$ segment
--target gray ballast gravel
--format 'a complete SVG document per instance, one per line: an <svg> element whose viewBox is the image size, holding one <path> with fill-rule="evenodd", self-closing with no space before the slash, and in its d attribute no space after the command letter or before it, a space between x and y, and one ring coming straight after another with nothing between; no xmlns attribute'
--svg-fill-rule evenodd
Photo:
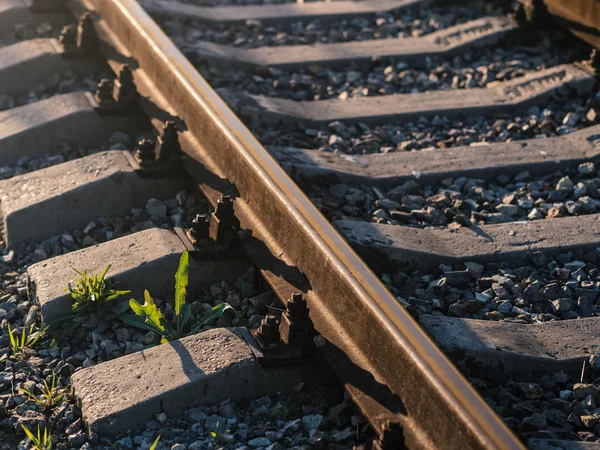
<svg viewBox="0 0 600 450"><path fill-rule="evenodd" d="M460 117L506 113L534 105L542 105L561 97L571 90L579 95L590 93L594 85L594 77L590 72L575 64L566 64L535 72L528 73L522 77L501 83L490 87L461 90L448 90L410 94L397 94L372 97L358 97L345 100L335 99L316 101L298 101L236 93L222 89L218 91L223 98L238 114L273 125L280 124L300 123L306 126L321 126L338 121L348 124L373 124L406 122L439 116Z"/></svg>
<svg viewBox="0 0 600 450"><path fill-rule="evenodd" d="M232 69L232 64L213 64L213 56L207 65L203 44L197 43L186 52L187 56L214 88L230 88L254 94L298 100L320 100L332 98L344 99L348 98L453 89L467 89L490 86L522 76L526 73L588 58L589 48L565 33L532 36L525 42L519 39L508 39L496 45L473 45L463 49L454 58L424 55L415 60L420 46L410 42L430 41L435 35L447 33L450 28L418 38L404 38L388 40L384 47L375 41L354 41L349 43L331 44L354 50L378 44L382 58L367 61L361 60L358 53L341 68L336 66L336 58L344 57L339 52L329 53L327 65L302 63L310 51L326 51L328 44L295 47L272 47L246 50L229 47L229 52L235 55L240 54L242 58L255 57L273 59L284 48L288 49L285 58L278 58L275 67L262 67L244 70ZM409 47L409 54L391 59L384 56L394 52L394 47ZM492 37L499 33L491 30ZM471 43L460 41L461 46Z"/></svg>
<svg viewBox="0 0 600 450"><path fill-rule="evenodd" d="M439 153L450 157L436 159L430 152L416 152L397 156L421 156L412 160L425 162L430 158L433 174L424 173L425 177L432 175L441 180L437 183L419 183L413 179L397 185L390 189L377 189L366 176L360 184L335 184L330 187L311 185L307 194L326 216L333 219L345 216L377 223L421 227L449 227L454 229L463 226L526 221L592 214L600 211L600 173L593 162L589 161L574 165L582 159L577 158L578 151L583 151L594 160L598 159L598 148L591 143L577 146L578 140L559 138L544 145L542 140L533 141L513 154L513 160L508 154L506 160L517 165L513 168L502 166L502 158L494 158L495 153L480 149L479 155L473 149L465 154L452 154L451 150ZM457 167L481 173L482 178L452 177L455 162ZM564 159L549 144L558 149L562 141L566 146L562 147L575 161ZM535 163L527 164L527 159L519 157L533 151L539 167ZM518 171L520 165L536 170L541 175L533 176L527 171ZM393 155L379 155L382 163ZM489 167L485 167L484 159L492 157ZM536 149L541 151L546 155L539 158ZM397 175L401 175L406 166L398 169ZM470 153L476 153L472 159L465 158ZM520 145L507 145L507 150ZM419 164L408 167L418 170ZM393 169L393 159L388 169ZM468 168L469 159L474 164ZM501 167L502 175L496 175ZM435 172L444 168L447 172ZM556 167L565 167L555 172Z"/></svg>
<svg viewBox="0 0 600 450"><path fill-rule="evenodd" d="M600 122L600 116L596 111L600 102L600 93L580 96L567 92L566 96L539 106L518 109L509 114L494 114L453 119L443 116L435 116L431 118L421 117L417 120L400 124L387 124L370 126L360 122L355 125L337 121L316 129L303 127L296 124L288 127L268 125L255 117L248 117L249 126L263 145L288 146L319 149L319 151L353 155L410 151L437 148L441 149L459 146L476 146L496 142L506 142L565 135L580 129Z"/></svg>
<svg viewBox="0 0 600 450"><path fill-rule="evenodd" d="M68 24L71 19L65 11L51 12L40 14L32 13L23 0L3 0L0 3L0 47L14 43L23 40L39 37L58 37L62 26Z"/></svg>
<svg viewBox="0 0 600 450"><path fill-rule="evenodd" d="M371 260L397 262L425 270L440 264L453 264L460 261L474 261L480 263L505 261L515 263L522 261L532 252L542 252L548 255L554 255L568 250L579 251L592 251L600 244L600 235L599 231L600 217L599 213L576 217L565 217L554 220L494 224L469 228L447 229L403 227L344 219L335 221L334 224L346 239L367 261Z"/></svg>
<svg viewBox="0 0 600 450"><path fill-rule="evenodd" d="M505 261L482 264L471 261L453 264L441 264L424 272L399 264L385 268L380 278L401 304L417 315L435 315L526 324L567 320L599 316L600 273L598 267L600 260L600 246L591 251L587 253L568 251L558 254L553 258L549 258L540 251L531 252L511 264ZM586 346L591 342L580 336L581 345Z"/></svg>
<svg viewBox="0 0 600 450"><path fill-rule="evenodd" d="M256 22L272 24L293 22L305 20L333 20L345 18L373 16L380 12L388 12L417 7L426 7L432 0L367 0L359 2L348 1L324 2L318 2L303 4L268 5L231 7L206 7L191 5L179 2L160 0L143 0L143 5L149 12L183 20L195 19L199 21L231 26Z"/></svg>
<svg viewBox="0 0 600 450"><path fill-rule="evenodd" d="M432 5L426 8L418 7L385 12L380 9L376 14L370 15L362 14L358 17L339 17L328 20L306 17L302 18L294 17L292 22L279 20L269 23L248 19L247 12L243 26L214 26L182 16L156 14L156 18L161 27L184 53L194 52L194 42L205 41L245 48L255 48L268 46L320 44L421 36L488 15L501 15L507 12L506 8L499 8L485 2L475 1L462 5L451 4L443 5ZM311 4L288 5L287 9L307 12L315 8L315 3ZM325 5L328 10L335 9L338 3L348 4L353 2L332 2ZM268 6L267 10L272 10L273 6ZM226 10L231 14L232 8ZM368 5L368 1L361 4Z"/></svg>
<svg viewBox="0 0 600 450"><path fill-rule="evenodd" d="M549 371L527 379L514 380L509 376L502 373L502 369L488 366L473 365L469 368L465 367L465 371L471 383L485 399L488 403L532 450L597 450L600 446L600 408L598 408L599 392L600 359L596 348L594 354L580 364L576 371L570 373L561 370Z"/></svg>

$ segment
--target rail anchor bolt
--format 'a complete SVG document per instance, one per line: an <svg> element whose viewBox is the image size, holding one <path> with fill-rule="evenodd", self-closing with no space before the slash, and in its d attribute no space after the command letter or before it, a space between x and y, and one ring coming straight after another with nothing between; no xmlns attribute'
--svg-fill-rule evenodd
<svg viewBox="0 0 600 450"><path fill-rule="evenodd" d="M93 97L101 108L111 108L116 106L116 102L113 95L114 89L114 84L113 80L105 78L100 81L98 85L97 89Z"/></svg>
<svg viewBox="0 0 600 450"><path fill-rule="evenodd" d="M257 336L263 346L276 345L279 343L280 339L277 320L275 316L269 313L262 321L257 331Z"/></svg>
<svg viewBox="0 0 600 450"><path fill-rule="evenodd" d="M121 106L131 103L137 97L137 90L135 85L131 68L128 64L124 64L119 73L118 79L114 81L115 87L115 99L118 105Z"/></svg>
<svg viewBox="0 0 600 450"><path fill-rule="evenodd" d="M155 142L151 139L146 138L139 141L137 147L137 149L134 156L137 162L142 166L146 166L155 163L156 158L155 151Z"/></svg>
<svg viewBox="0 0 600 450"><path fill-rule="evenodd" d="M59 38L59 42L64 51L67 52L77 51L77 28L73 25L67 25L62 28L61 33Z"/></svg>
<svg viewBox="0 0 600 450"><path fill-rule="evenodd" d="M93 22L93 18L91 12L87 12L82 14L81 18L80 18L77 30L77 47L81 50L89 50L97 46L98 39L95 28Z"/></svg>
<svg viewBox="0 0 600 450"><path fill-rule="evenodd" d="M181 164L180 158L181 154L181 147L179 141L177 127L173 121L166 121L164 125L162 136L159 136L156 141L156 154L158 163L167 170L178 170Z"/></svg>
<svg viewBox="0 0 600 450"><path fill-rule="evenodd" d="M207 216L203 214L197 214L195 218L193 219L189 233L189 235L192 239L192 243L196 243L205 242L209 241L209 222Z"/></svg>
<svg viewBox="0 0 600 450"><path fill-rule="evenodd" d="M522 27L528 25L527 14L524 4L520 2L517 2L514 7L514 9L512 13L511 14L512 18L514 19L518 26Z"/></svg>
<svg viewBox="0 0 600 450"><path fill-rule="evenodd" d="M515 7L514 11L512 15L519 26L525 26L540 27L546 24L548 20L548 12L543 0L519 0Z"/></svg>
<svg viewBox="0 0 600 450"><path fill-rule="evenodd" d="M407 449L405 442L403 427L397 422L387 420L383 425L380 439L374 442L372 448L374 450L403 450Z"/></svg>
<svg viewBox="0 0 600 450"><path fill-rule="evenodd" d="M590 56L589 64L592 69L593 70L595 75L600 76L600 50L596 49L593 49Z"/></svg>
<svg viewBox="0 0 600 450"><path fill-rule="evenodd" d="M299 347L303 349L314 348L314 343L313 338L315 333L313 324L309 316L309 310L306 301L300 291L292 294L286 305L286 312L282 314L279 328L280 338L284 344Z"/></svg>
<svg viewBox="0 0 600 450"><path fill-rule="evenodd" d="M233 250L239 243L237 232L240 228L240 224L235 214L233 206L233 201L229 195L222 195L221 199L218 200L216 208L211 217L209 232L209 237L217 243L222 248Z"/></svg>

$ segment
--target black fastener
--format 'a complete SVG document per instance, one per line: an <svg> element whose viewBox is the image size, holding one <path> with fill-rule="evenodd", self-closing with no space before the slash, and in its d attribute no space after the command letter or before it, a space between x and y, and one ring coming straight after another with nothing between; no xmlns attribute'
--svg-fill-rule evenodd
<svg viewBox="0 0 600 450"><path fill-rule="evenodd" d="M115 82L115 94L116 102L120 105L125 105L130 103L136 98L137 90L134 82L132 70L128 64L124 64L120 70L118 78Z"/></svg>
<svg viewBox="0 0 600 450"><path fill-rule="evenodd" d="M260 340L265 344L278 344L280 339L277 320L275 316L271 314L267 314L262 321L257 331L257 334Z"/></svg>
<svg viewBox="0 0 600 450"><path fill-rule="evenodd" d="M206 215L197 214L192 222L190 231L190 235L195 242L204 242L209 240L209 223L208 219Z"/></svg>
<svg viewBox="0 0 600 450"><path fill-rule="evenodd" d="M59 39L60 45L67 51L77 50L77 28L73 25L67 25L62 28L61 33Z"/></svg>
<svg viewBox="0 0 600 450"><path fill-rule="evenodd" d="M217 206L211 217L209 232L209 237L215 241L221 248L231 249L239 243L237 232L240 227L239 221L235 215L233 201L229 195L222 195L218 201Z"/></svg>
<svg viewBox="0 0 600 450"><path fill-rule="evenodd" d="M81 17L78 26L77 47L82 50L88 50L95 47L97 44L98 38L94 27L92 15L89 11L81 15Z"/></svg>
<svg viewBox="0 0 600 450"><path fill-rule="evenodd" d="M155 142L151 139L146 138L139 141L137 147L135 154L135 157L138 163L143 166L154 163L156 158L155 153Z"/></svg>
<svg viewBox="0 0 600 450"><path fill-rule="evenodd" d="M589 63L590 61L590 66L593 70L596 75L600 75L600 50L596 49L593 49L591 53Z"/></svg>
<svg viewBox="0 0 600 450"><path fill-rule="evenodd" d="M407 449L404 436L404 431L400 423L388 420L382 427L382 433L380 439L373 443L373 450L403 450Z"/></svg>
<svg viewBox="0 0 600 450"><path fill-rule="evenodd" d="M116 102L113 95L114 89L114 83L112 79L103 78L99 83L94 97L100 107L112 107L116 106Z"/></svg>
<svg viewBox="0 0 600 450"><path fill-rule="evenodd" d="M281 320L279 328L281 341L285 344L298 347L306 350L313 347L314 326L309 316L309 309L306 301L302 293L298 292L292 294L286 305L286 312L282 314Z"/></svg>
<svg viewBox="0 0 600 450"><path fill-rule="evenodd" d="M173 121L166 121L163 130L163 134L157 138L156 152L158 163L167 167L174 168L179 166L181 148L179 141L177 127Z"/></svg>

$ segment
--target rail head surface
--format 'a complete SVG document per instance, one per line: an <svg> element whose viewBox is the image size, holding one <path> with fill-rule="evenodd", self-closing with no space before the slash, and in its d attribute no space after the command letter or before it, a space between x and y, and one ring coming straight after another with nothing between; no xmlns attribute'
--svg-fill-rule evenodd
<svg viewBox="0 0 600 450"><path fill-rule="evenodd" d="M410 447L455 449L478 448L492 449L523 448L518 440L362 261L181 53L135 0L69 0L68 5L76 13L86 9L97 11L99 17L96 24L101 39L101 50L114 68L125 62L132 63L142 106L157 126L170 115L177 116L185 130L181 135L181 144L186 153L201 164L205 178L195 179L210 193L211 186L231 182L237 191L236 210L243 227L251 230L279 260L296 267L307 277L311 287L307 297L316 329L334 346L339 348L358 366L400 398L407 418L403 423L405 440Z"/></svg>

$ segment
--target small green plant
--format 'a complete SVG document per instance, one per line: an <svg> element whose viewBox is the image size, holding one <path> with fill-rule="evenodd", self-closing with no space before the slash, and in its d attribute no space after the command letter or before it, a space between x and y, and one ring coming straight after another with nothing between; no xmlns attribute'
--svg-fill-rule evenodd
<svg viewBox="0 0 600 450"><path fill-rule="evenodd" d="M153 443L149 450L155 450L157 446L160 439L160 434Z"/></svg>
<svg viewBox="0 0 600 450"><path fill-rule="evenodd" d="M223 430L225 431L219 429L220 422L217 422L215 427L215 431L211 431L210 434L213 439L215 443L219 445L224 444L224 435L230 432L230 430Z"/></svg>
<svg viewBox="0 0 600 450"><path fill-rule="evenodd" d="M118 298L131 292L130 290L118 290L114 289L114 282L110 279L105 278L107 273L111 266L109 263L100 275L92 275L85 271L81 271L74 269L80 276L72 286L70 282L66 291L70 292L71 298L73 299L72 314L75 315L94 313L101 314L108 303Z"/></svg>
<svg viewBox="0 0 600 450"><path fill-rule="evenodd" d="M8 331L12 355L17 356L22 354L25 347L32 348L38 342L45 333L47 327L44 327L38 331L34 331L34 325L31 325L28 330L27 327L23 327L22 332L20 337L15 333L14 333L9 324L8 327Z"/></svg>
<svg viewBox="0 0 600 450"><path fill-rule="evenodd" d="M28 395L29 399L39 404L45 409L49 409L64 401L65 394L64 393L64 389L60 387L60 376L57 377L53 370L51 382L49 385L45 379L44 382L44 387L40 396L35 395L34 393L27 389L21 388L22 392Z"/></svg>
<svg viewBox="0 0 600 450"><path fill-rule="evenodd" d="M51 435L48 429L44 428L43 434L42 436L40 428L38 425L37 436L35 436L25 425L21 425L25 433L30 440L32 445L32 450L51 450L53 445Z"/></svg>
<svg viewBox="0 0 600 450"><path fill-rule="evenodd" d="M216 306L206 315L188 327L188 323L191 316L191 306L186 304L186 289L188 284L189 264L189 253L185 250L180 259L179 266L175 276L175 300L174 317L172 321L167 321L158 308L147 289L144 293L144 304L140 304L134 299L130 299L130 306L135 315L122 316L122 320L127 324L143 329L156 332L161 336L161 344L193 334L206 324L223 315L226 310L233 309L229 304L223 303Z"/></svg>

